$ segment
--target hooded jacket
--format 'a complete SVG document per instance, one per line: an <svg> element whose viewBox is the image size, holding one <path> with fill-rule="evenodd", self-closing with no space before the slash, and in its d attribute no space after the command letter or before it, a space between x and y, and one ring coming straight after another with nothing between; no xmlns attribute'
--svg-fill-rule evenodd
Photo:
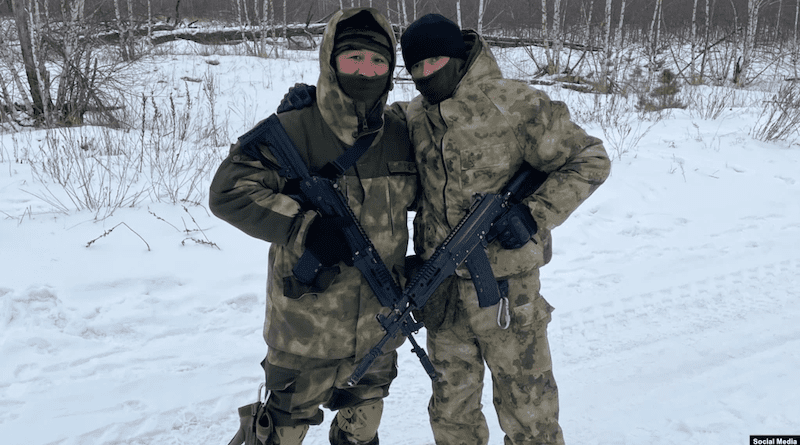
<svg viewBox="0 0 800 445"><path fill-rule="evenodd" d="M496 240L487 246L487 254L497 279L518 274L543 266L552 256L551 230L565 221L568 216L604 182L610 171L610 161L600 139L589 136L571 120L565 103L550 100L547 95L521 82L504 79L495 59L484 40L472 31L462 31L469 52L466 72L452 96L436 105L432 105L420 95L408 104L407 113L410 135L415 148L422 192L414 224L414 246L418 254L427 260L469 208L475 193L498 193L525 161L548 175L548 179L535 194L524 200L539 228L538 233L520 249L504 250ZM469 273L463 265L457 272L460 277L469 278Z"/></svg>
<svg viewBox="0 0 800 445"><path fill-rule="evenodd" d="M304 243L308 227L317 216L314 210L304 210L299 203L282 193L286 180L242 151L235 143L213 179L210 192L210 208L214 214L252 236L271 243L269 251L266 317L263 336L270 347L307 357L330 359L353 357L358 361L385 333L375 318L378 313L389 313L380 304L358 269L339 263L341 271L331 285L323 292L305 294L296 299L284 296L283 279L292 275L292 269L304 251ZM391 82L390 78L375 112L369 120L366 111L341 91L331 59L338 23L366 10L385 32L394 48L397 42L389 24L377 11L368 7L336 12L328 23L320 49L320 74L317 86L317 102L310 107L281 113L278 117L312 172L336 159L362 135L377 132L378 136L364 155L337 180L350 206L396 281L402 284L402 267L408 245L407 210L414 200L417 187L416 169L407 129L398 108L383 112ZM277 162L268 147L262 144L260 151L268 159ZM383 350L388 351L397 347L405 340L400 336ZM390 64L392 73L397 60L393 53Z"/></svg>

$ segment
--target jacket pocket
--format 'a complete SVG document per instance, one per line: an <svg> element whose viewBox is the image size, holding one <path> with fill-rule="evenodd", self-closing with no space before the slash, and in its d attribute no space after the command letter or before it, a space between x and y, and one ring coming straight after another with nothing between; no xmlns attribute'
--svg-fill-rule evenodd
<svg viewBox="0 0 800 445"><path fill-rule="evenodd" d="M504 171L508 169L511 157L508 151L507 143L499 144L471 146L464 146L460 147L461 167L462 171L470 170L501 169Z"/></svg>
<svg viewBox="0 0 800 445"><path fill-rule="evenodd" d="M519 326L528 326L538 321L545 320L549 322L551 318L551 314L554 309L546 300L546 299L538 293L532 301L522 305L514 307L511 310L513 323Z"/></svg>

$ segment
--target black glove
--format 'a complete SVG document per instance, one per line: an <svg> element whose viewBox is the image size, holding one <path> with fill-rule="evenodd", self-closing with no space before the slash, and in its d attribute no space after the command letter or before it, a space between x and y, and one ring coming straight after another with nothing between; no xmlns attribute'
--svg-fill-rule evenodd
<svg viewBox="0 0 800 445"><path fill-rule="evenodd" d="M330 267L342 261L349 266L353 266L353 256L351 250L348 245L342 230L352 225L352 221L348 218L342 217L317 217L309 227L305 242L305 248L311 252L324 266Z"/></svg>
<svg viewBox="0 0 800 445"><path fill-rule="evenodd" d="M526 244L536 233L538 229L537 225L531 214L527 205L520 203L512 205L509 211L495 222L487 235L488 240L490 241L496 238L504 249L510 250L519 248Z"/></svg>
<svg viewBox="0 0 800 445"><path fill-rule="evenodd" d="M284 96L276 112L280 113L293 110L297 110L305 108L313 104L316 100L316 86L312 86L300 83L296 83Z"/></svg>

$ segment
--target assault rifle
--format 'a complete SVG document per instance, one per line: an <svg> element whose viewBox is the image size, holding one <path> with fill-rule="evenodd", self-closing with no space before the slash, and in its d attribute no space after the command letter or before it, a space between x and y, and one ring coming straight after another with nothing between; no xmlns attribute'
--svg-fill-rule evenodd
<svg viewBox="0 0 800 445"><path fill-rule="evenodd" d="M321 215L346 218L349 223L342 231L353 256L353 265L361 271L367 282L383 306L390 307L400 299L402 291L388 270L350 207L336 182L320 175L312 175L291 139L275 113L258 126L238 139L244 152L259 160L268 167L278 169L280 175L289 180L298 179L300 194L297 198L317 210ZM308 250L306 249L293 269L293 275L304 289L295 289L299 286L291 281L290 277L285 278L285 289L295 288L289 291L299 297L303 291L318 291L327 287L338 272L338 266L327 268ZM355 146L348 149L343 157L333 162L341 174L347 164L355 163L357 156L353 159L353 151L365 151L374 139L374 135L358 139ZM256 146L259 142L268 144L279 165L267 159Z"/></svg>
<svg viewBox="0 0 800 445"><path fill-rule="evenodd" d="M409 338L428 375L435 380L436 374L428 357L418 346L411 335L425 325L414 320L411 312L423 307L436 289L447 277L453 274L462 263L466 262L480 299L481 294L491 297L496 294L499 301L499 294L496 281L491 271L484 248L490 241L490 230L496 221L508 211L513 201L518 202L535 192L548 176L544 173L535 169L525 162L499 194L485 194L476 196L466 214L406 287L400 300L395 303L389 317L380 314L376 317L387 334L371 349L348 379L348 384L353 386L360 380L374 361L381 355L384 345L399 333Z"/></svg>

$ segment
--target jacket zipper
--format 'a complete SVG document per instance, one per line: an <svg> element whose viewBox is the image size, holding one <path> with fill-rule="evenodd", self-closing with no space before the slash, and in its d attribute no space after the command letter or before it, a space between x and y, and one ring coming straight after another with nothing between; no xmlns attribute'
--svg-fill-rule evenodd
<svg viewBox="0 0 800 445"><path fill-rule="evenodd" d="M444 173L445 178L444 185L442 191L443 204L444 216L444 221L447 225L449 229L453 229L452 228L449 222L447 207L447 187L449 180L449 176L446 165L444 151L443 140L446 134L447 126L442 116L442 122L445 127L445 130L439 142L439 151L442 163L442 169ZM440 117L441 115L441 108L440 111Z"/></svg>

